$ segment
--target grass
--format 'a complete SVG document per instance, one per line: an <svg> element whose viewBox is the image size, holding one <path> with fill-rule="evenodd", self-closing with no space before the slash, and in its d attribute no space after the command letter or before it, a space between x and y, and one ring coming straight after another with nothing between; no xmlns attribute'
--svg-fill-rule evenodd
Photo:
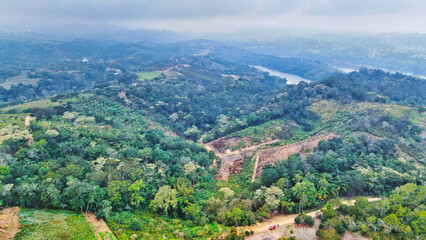
<svg viewBox="0 0 426 240"><path fill-rule="evenodd" d="M19 215L19 220L22 226L20 230L15 237L16 240L42 240L46 239L79 240L95 240L95 237L91 227L88 222L87 223L82 215L67 211L53 210L25 209L22 209Z"/></svg>
<svg viewBox="0 0 426 240"><path fill-rule="evenodd" d="M38 108L39 109L53 108L54 107L63 105L70 102L70 103L75 102L76 102L78 98L76 97L68 97L70 98L58 99L53 101L50 99L46 99L28 102L9 106L1 108L0 106L0 113L6 113L10 111L15 112L22 112L25 110ZM79 97L82 97L87 98L93 95L91 94L79 94Z"/></svg>
<svg viewBox="0 0 426 240"><path fill-rule="evenodd" d="M53 102L49 99L43 99L45 100L41 100L24 103L7 107L1 109L1 111L6 112L12 110L23 111L21 110L36 108L49 108L61 105L61 103L59 102Z"/></svg>
<svg viewBox="0 0 426 240"><path fill-rule="evenodd" d="M24 85L30 85L37 86L37 84L40 79L41 78L28 78L26 74L25 73L14 77L9 78L4 82L0 84L0 86L4 87L6 90L10 90L12 85L16 85L16 86L20 83L22 83Z"/></svg>
<svg viewBox="0 0 426 240"><path fill-rule="evenodd" d="M0 129L12 124L17 125L19 125L20 128L25 128L25 121L26 115L24 114L0 114Z"/></svg>
<svg viewBox="0 0 426 240"><path fill-rule="evenodd" d="M406 118L412 122L419 125L421 127L426 127L426 112L422 113L419 113L418 109L410 107L390 104L363 102L354 104L342 104L332 100L324 100L311 105L310 109L321 116L321 123L317 127L316 131L320 131L325 128L329 128L334 132L340 134L349 133L348 127L354 119L358 119L361 116L365 116L369 112L375 112L375 116L384 115L389 115L398 118Z"/></svg>
<svg viewBox="0 0 426 240"><path fill-rule="evenodd" d="M136 73L138 77L138 79L142 81L145 80L150 80L160 76L163 72L164 71L153 71L151 72L140 72Z"/></svg>
<svg viewBox="0 0 426 240"><path fill-rule="evenodd" d="M270 121L264 123L256 126L252 126L236 132L230 134L226 137L248 137L256 144L269 141L275 139L280 139L280 141L272 145L275 146L280 146L300 141L317 132L315 131L308 132L304 131L302 127L293 121L286 118L281 118ZM267 147L272 147L270 146L264 146Z"/></svg>

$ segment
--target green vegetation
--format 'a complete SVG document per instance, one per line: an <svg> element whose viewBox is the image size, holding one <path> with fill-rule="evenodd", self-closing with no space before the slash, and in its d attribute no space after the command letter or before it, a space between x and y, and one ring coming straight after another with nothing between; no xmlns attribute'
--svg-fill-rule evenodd
<svg viewBox="0 0 426 240"><path fill-rule="evenodd" d="M160 76L163 72L164 71L155 71L151 72L139 72L135 74L138 76L138 80L142 81L145 80L151 80Z"/></svg>
<svg viewBox="0 0 426 240"><path fill-rule="evenodd" d="M408 201L396 209L390 208L380 216L385 224L377 229L378 238L389 238L392 232L401 238L423 235L418 222L423 221L424 200L410 200L411 196L399 192L408 186L418 195L426 181L425 156L425 81L402 75L367 69L345 75L338 75L317 82L288 85L281 79L258 71L245 64L257 56L269 66L286 68L305 61L249 55L245 61L218 51L211 56L194 56L193 48L174 46L165 50L159 46L134 45L114 48L100 45L98 52L86 53L97 58L84 63L79 60L62 61L40 60L42 67L28 63L28 78L39 79L37 86L13 85L8 91L0 86L0 99L5 105L0 110L0 202L5 206L15 205L33 209L68 209L76 213L95 212L97 217L105 220L119 239L137 238L211 238L228 235L226 239L240 239L247 235L230 228L251 224L271 217L273 213L299 213L323 206L332 198L374 195L392 198L394 190ZM69 212L62 213L48 210L23 210L21 219L25 227L18 237L32 239L44 233L53 238L80 237L79 233L89 233L86 224L80 215ZM340 224L356 215L379 216L361 200L344 215L335 215L333 208L326 204L324 226L318 234L322 238L336 238L346 229L376 237L369 229L368 218L355 219L354 223ZM341 135L328 141L322 141L316 146L265 165L265 158L261 159L258 166L260 177L252 181L256 157L265 149L300 141L314 134L332 132ZM224 137L240 137L235 144L223 148L237 151L253 144L276 140L252 152L241 153L245 158L221 159L198 142L202 135L205 142ZM318 71L325 75L330 73L318 70L320 63L310 63L294 69L308 75ZM229 181L220 181L215 177L222 161L230 166ZM40 224L50 217L61 226L58 231L49 231L51 224ZM301 223L312 225L312 219L302 214L299 219ZM0 76L2 80L16 74L13 69ZM99 60L105 50L112 50L106 58L113 61ZM141 71L171 68L167 73ZM74 224L78 233L62 230ZM25 101L52 95L56 97L30 102ZM122 57L124 47L132 57ZM32 120L28 126L23 121L29 115ZM235 75L240 77L230 78L222 75Z"/></svg>
<svg viewBox="0 0 426 240"><path fill-rule="evenodd" d="M380 201L373 202L369 202L362 197L357 198L354 206L340 205L336 212L329 203L326 205L326 209L322 210L321 224L316 234L321 239L342 239L339 235L343 235L346 229L352 232L358 233L375 240L382 239L422 239L426 237L426 230L425 226L426 216L425 204L426 190L426 186L409 183L395 189L389 197Z"/></svg>
<svg viewBox="0 0 426 240"><path fill-rule="evenodd" d="M49 210L22 209L19 215L19 220L22 226L21 229L15 237L18 240L45 240L52 239L75 240L86 240L96 239L92 230L91 226L87 223L82 215L67 211Z"/></svg>
<svg viewBox="0 0 426 240"><path fill-rule="evenodd" d="M11 77L7 79L2 83L0 83L0 87L2 87L7 90L10 90L13 84L14 85L22 84L25 85L31 85L36 87L38 82L41 79L37 78L28 78L26 74L24 73L17 76Z"/></svg>
<svg viewBox="0 0 426 240"><path fill-rule="evenodd" d="M143 212L137 211L133 213L129 212L121 212L113 214L108 221L108 224L118 239L128 240L133 236L136 235L138 239L158 239L162 238L173 239L207 239L217 237L230 229L216 223L208 224L207 223L197 224L189 220L184 220L156 215L149 212Z"/></svg>

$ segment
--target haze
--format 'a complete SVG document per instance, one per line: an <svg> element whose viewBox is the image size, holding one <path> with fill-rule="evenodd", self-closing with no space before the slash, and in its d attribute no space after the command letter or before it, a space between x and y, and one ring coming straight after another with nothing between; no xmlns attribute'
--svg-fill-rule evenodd
<svg viewBox="0 0 426 240"><path fill-rule="evenodd" d="M129 29L148 29L190 33L227 33L239 31L264 30L275 31L289 30L293 31L342 32L366 32L381 33L386 32L409 33L426 33L426 1L420 0L318 0L265 0L261 1L247 0L181 0L177 1L165 0L71 0L67 1L59 0L14 0L0 2L0 27L7 30L23 30L48 26L63 27L73 25L92 25L108 27L112 26Z"/></svg>

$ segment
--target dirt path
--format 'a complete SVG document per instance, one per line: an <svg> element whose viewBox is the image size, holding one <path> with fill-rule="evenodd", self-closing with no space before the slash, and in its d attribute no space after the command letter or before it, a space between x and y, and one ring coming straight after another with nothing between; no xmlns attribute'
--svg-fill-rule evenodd
<svg viewBox="0 0 426 240"><path fill-rule="evenodd" d="M25 125L28 126L30 125L31 118L28 114L25 119Z"/></svg>
<svg viewBox="0 0 426 240"><path fill-rule="evenodd" d="M279 160L285 159L292 154L298 153L305 154L307 149L310 151L322 140L328 140L340 136L331 132L327 134L316 134L301 141L286 145L266 149L262 149L262 146L279 142L281 140L277 139L271 140L263 143L243 148L233 151L229 150L229 146L236 142L245 138L231 138L223 137L205 144L202 143L202 139L205 135L200 138L199 143L204 145L205 148L210 151L214 151L216 155L221 159L221 164L218 172L217 179L226 180L230 174L237 173L242 167L243 162L247 159L242 155L250 156L254 151L257 151L257 155L252 182L256 177L261 175L263 167L268 164L273 164ZM211 166L217 166L216 161ZM218 151L225 148L226 150ZM250 139L248 139L249 143Z"/></svg>
<svg viewBox="0 0 426 240"><path fill-rule="evenodd" d="M0 219L0 239L5 240L12 240L16 234L20 229L20 224L18 220L18 213L20 212L20 208L18 207L9 207L11 208L6 208L1 212Z"/></svg>
<svg viewBox="0 0 426 240"><path fill-rule="evenodd" d="M288 225L294 223L294 218L298 216L298 214L290 214L292 215L288 215L278 216L267 220L267 221L250 226L246 227L240 227L240 230L244 232L246 230L255 232L254 233L254 235L269 231L268 228L273 225L279 224L280 227ZM322 211L318 210L305 214L311 216L314 218L318 217L321 213L321 212ZM353 205L355 201L355 199L351 199L349 200L342 200L341 202L342 204ZM381 198L367 198L368 202L372 202L381 200Z"/></svg>
<svg viewBox="0 0 426 240"><path fill-rule="evenodd" d="M28 126L30 125L30 122L32 118L28 115L27 115L25 119L25 125ZM31 134L30 133L30 137L28 141L28 144L31 144L33 141L33 135Z"/></svg>
<svg viewBox="0 0 426 240"><path fill-rule="evenodd" d="M96 219L96 217L94 213L89 213L84 215L87 222L91 224L93 226L94 232L96 239L101 240L115 240L116 238L104 220L100 219L101 220Z"/></svg>
<svg viewBox="0 0 426 240"><path fill-rule="evenodd" d="M259 159L259 154L257 154L256 157L255 165L253 170L252 181L253 183L255 180L255 179L257 171Z"/></svg>

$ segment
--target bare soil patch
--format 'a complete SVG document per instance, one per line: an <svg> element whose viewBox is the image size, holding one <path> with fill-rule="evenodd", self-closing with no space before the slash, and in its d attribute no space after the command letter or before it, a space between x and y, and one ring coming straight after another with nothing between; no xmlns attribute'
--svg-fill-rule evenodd
<svg viewBox="0 0 426 240"><path fill-rule="evenodd" d="M261 174L263 167L268 164L272 164L279 160L285 159L292 154L299 153L304 154L306 149L312 150L322 140L328 141L327 140L340 136L333 133L330 133L326 135L322 134L318 134L301 141L291 144L279 147L267 149L261 149L262 146L275 143L279 141L279 138L256 145L252 145L253 143L250 138L245 137L241 138L236 137L228 138L224 137L205 144L206 149L210 151L214 151L219 158L221 158L221 164L217 178L223 180L227 180L230 174L238 173L241 171L243 164L246 159L245 156L252 156L253 152L257 151L258 156L257 156L252 180ZM243 148L233 151L231 149L237 146L242 141L246 142ZM216 166L215 162L212 166Z"/></svg>
<svg viewBox="0 0 426 240"><path fill-rule="evenodd" d="M279 215L275 217L269 219L261 223L258 223L254 225L245 227L240 227L240 229L243 233L246 230L254 232L254 235L246 239L254 240L267 238L276 239L281 237L288 232L289 227L285 227L290 225L294 232L293 236L297 239L317 239L315 235L316 230L320 223L318 218L321 214L321 210L318 210L305 214L311 216L315 219L315 223L314 227L298 226L294 225L294 218L298 216L298 214L283 215ZM353 205L356 201L353 199L347 199L340 202L343 204ZM365 239L363 238L358 238L351 233L347 233L345 239ZM276 225L279 224L279 227L275 230L271 231L267 229L272 225ZM382 198L367 198L368 202L380 201ZM302 236L309 236L313 238L305 238ZM289 235L285 235L288 237Z"/></svg>
<svg viewBox="0 0 426 240"><path fill-rule="evenodd" d="M114 235L108 226L103 219L97 220L95 214L93 213L88 213L86 214L85 215L85 220L93 226L93 228L96 239L101 240L111 240L116 239Z"/></svg>
<svg viewBox="0 0 426 240"><path fill-rule="evenodd" d="M236 137L229 138L223 137L206 144L208 145L212 148L219 152L223 153L230 152L230 148L231 149L238 146L238 144L242 141L246 142L245 143L244 147L251 146L251 139L247 137L240 138Z"/></svg>
<svg viewBox="0 0 426 240"><path fill-rule="evenodd" d="M291 155L297 153L304 154L306 150L312 151L314 147L318 145L321 140L329 141L328 140L340 136L333 133L328 133L330 134L324 135L320 134L312 136L308 138L298 142L292 144L265 150L260 151L260 157L257 170L256 171L256 175L258 176L262 173L262 169L265 165L274 163L279 160L287 159Z"/></svg>
<svg viewBox="0 0 426 240"><path fill-rule="evenodd" d="M18 220L18 213L20 212L20 208L18 207L12 207L8 208L5 208L5 209L1 211L0 220L0 239L8 240L12 240L16 234L20 229L20 224Z"/></svg>

